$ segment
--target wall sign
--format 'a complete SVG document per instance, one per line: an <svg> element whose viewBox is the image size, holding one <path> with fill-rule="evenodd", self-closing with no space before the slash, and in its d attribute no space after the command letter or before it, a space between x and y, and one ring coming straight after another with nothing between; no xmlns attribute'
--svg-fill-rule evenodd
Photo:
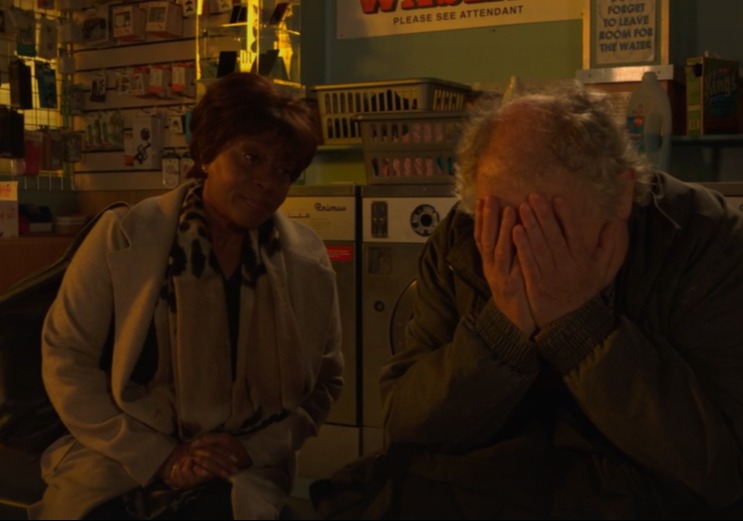
<svg viewBox="0 0 743 521"><path fill-rule="evenodd" d="M623 66L628 65L662 64L668 61L667 37L668 17L668 0L586 0L584 23L584 51L589 49L589 55L583 57L586 68Z"/></svg>
<svg viewBox="0 0 743 521"><path fill-rule="evenodd" d="M336 0L337 18L337 38L347 39L483 27L576 19L582 18L583 7L581 0Z"/></svg>

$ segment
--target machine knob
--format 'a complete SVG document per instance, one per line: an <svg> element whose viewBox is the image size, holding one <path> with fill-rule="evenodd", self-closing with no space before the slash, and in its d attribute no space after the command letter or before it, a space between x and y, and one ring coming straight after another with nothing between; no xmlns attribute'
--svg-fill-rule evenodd
<svg viewBox="0 0 743 521"><path fill-rule="evenodd" d="M439 223L440 219L439 215L436 209L429 204L421 204L415 208L411 214L410 221L410 225L413 231L417 234L426 237L430 235Z"/></svg>

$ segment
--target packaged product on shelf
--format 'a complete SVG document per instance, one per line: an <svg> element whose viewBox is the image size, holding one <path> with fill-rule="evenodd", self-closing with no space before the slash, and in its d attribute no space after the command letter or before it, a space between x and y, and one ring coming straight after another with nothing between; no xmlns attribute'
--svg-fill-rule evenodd
<svg viewBox="0 0 743 521"><path fill-rule="evenodd" d="M646 155L650 160L654 167L664 171L668 171L670 160L672 117L670 101L667 94L660 84L657 75L654 71L647 71L643 75L640 83L631 94L627 110L626 128L633 144L639 152Z"/></svg>
<svg viewBox="0 0 743 521"><path fill-rule="evenodd" d="M170 89L172 74L171 66L168 64L154 64L150 70L150 79L148 87L148 93L156 96L159 98L169 98L171 94L171 89Z"/></svg>
<svg viewBox="0 0 743 521"><path fill-rule="evenodd" d="M142 97L149 95L150 71L150 66L139 66L137 67L133 67L130 76L129 91L130 95Z"/></svg>
<svg viewBox="0 0 743 521"><path fill-rule="evenodd" d="M686 63L686 101L687 135L726 134L739 132L738 103L739 61L706 56L687 58Z"/></svg>
<svg viewBox="0 0 743 521"><path fill-rule="evenodd" d="M38 175L41 166L43 154L43 133L37 130L31 131L27 129L24 133L25 165L24 175Z"/></svg>
<svg viewBox="0 0 743 521"><path fill-rule="evenodd" d="M18 181L0 181L0 239L7 238L18 237L19 233L18 202Z"/></svg>
<svg viewBox="0 0 743 521"><path fill-rule="evenodd" d="M163 144L163 123L162 118L158 115L143 115L132 118L132 131L134 155L133 167L139 169L161 169L161 160Z"/></svg>
<svg viewBox="0 0 743 521"><path fill-rule="evenodd" d="M39 25L39 30L38 51L37 53L38 57L48 60L57 59L58 28L58 21L44 17L43 17L38 21Z"/></svg>
<svg viewBox="0 0 743 521"><path fill-rule="evenodd" d="M58 129L42 128L43 142L42 169L45 170L56 171L62 169L62 162L64 154L64 140L61 130Z"/></svg>
<svg viewBox="0 0 743 521"><path fill-rule="evenodd" d="M63 133L63 141L64 145L63 154L63 160L68 163L74 163L82 161L82 154L83 132L79 131L73 131L69 130L64 132Z"/></svg>
<svg viewBox="0 0 743 521"><path fill-rule="evenodd" d="M31 73L31 69L22 58L17 58L10 61L8 73L10 93L10 105L15 108L24 110L33 108Z"/></svg>
<svg viewBox="0 0 743 521"><path fill-rule="evenodd" d="M195 68L193 62L180 62L174 64L172 68L171 87L172 93L188 97L195 97Z"/></svg>
<svg viewBox="0 0 743 521"><path fill-rule="evenodd" d="M94 5L87 8L82 12L82 17L78 21L82 27L82 40L84 44L92 46L107 43L109 42L110 27L109 23L109 10L108 3L104 5Z"/></svg>
<svg viewBox="0 0 743 521"><path fill-rule="evenodd" d="M22 158L24 155L24 114L6 106L0 105L0 157L7 158Z"/></svg>
<svg viewBox="0 0 743 521"><path fill-rule="evenodd" d="M147 14L146 31L148 34L162 38L178 38L182 36L183 28L183 11L181 5L167 1L149 2Z"/></svg>
<svg viewBox="0 0 743 521"><path fill-rule="evenodd" d="M33 10L10 6L7 12L9 23L16 35L15 41L16 43L16 55L21 56L34 57L37 55L36 44L36 33L35 14Z"/></svg>
<svg viewBox="0 0 743 521"><path fill-rule="evenodd" d="M180 162L180 174L182 179L186 179L187 176L193 167L195 162L188 151L185 151L181 157Z"/></svg>
<svg viewBox="0 0 743 521"><path fill-rule="evenodd" d="M146 33L145 28L147 17L147 12L138 5L128 4L123 4L112 7L113 27L113 35L116 40L128 42L139 42L146 40Z"/></svg>
<svg viewBox="0 0 743 521"><path fill-rule="evenodd" d="M180 182L181 167L180 166L180 155L173 149L166 149L162 156L162 184L167 188L175 188Z"/></svg>
<svg viewBox="0 0 743 521"><path fill-rule="evenodd" d="M123 133L123 151L122 160L124 166L130 167L134 167L134 157L136 150L135 150L133 133L131 129L125 129Z"/></svg>
<svg viewBox="0 0 743 521"><path fill-rule="evenodd" d="M57 91L56 70L48 63L40 61L35 61L35 72L37 84L39 104L40 108L56 109L58 104Z"/></svg>

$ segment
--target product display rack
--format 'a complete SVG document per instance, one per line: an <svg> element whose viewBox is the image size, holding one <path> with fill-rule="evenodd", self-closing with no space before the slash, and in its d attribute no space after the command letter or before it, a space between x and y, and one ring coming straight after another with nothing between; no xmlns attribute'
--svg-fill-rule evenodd
<svg viewBox="0 0 743 521"><path fill-rule="evenodd" d="M247 0L235 5L228 1L212 0L202 0L199 4L196 20L196 64L197 98L205 91L206 86L217 78L231 72L256 72L271 79L276 85L299 92L304 88L300 79L301 21L301 4L299 0L286 1L264 0Z"/></svg>
<svg viewBox="0 0 743 521"><path fill-rule="evenodd" d="M16 0L11 2L0 2L0 106L17 112L22 115L24 132L34 131L37 137L42 130L45 136L55 135L53 149L59 145L60 132L69 132L72 121L64 111L65 94L71 76L63 70L62 62L69 51L70 45L57 41L58 28L71 17L69 12L58 9L52 1ZM13 157L3 154L0 158L0 181L19 181L18 188L22 191L39 191L68 190L73 188L72 178L73 164L67 161L43 161L38 157L40 164L32 174L27 171L25 157ZM24 63L30 72L30 90L27 94L30 104L24 107L14 104L9 70L13 61ZM44 158L51 158L51 154L45 154ZM44 146L49 146L45 137Z"/></svg>

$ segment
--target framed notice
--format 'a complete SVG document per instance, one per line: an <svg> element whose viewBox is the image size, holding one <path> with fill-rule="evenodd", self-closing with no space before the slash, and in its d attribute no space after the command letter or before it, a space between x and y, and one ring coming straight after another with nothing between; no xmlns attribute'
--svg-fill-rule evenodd
<svg viewBox="0 0 743 521"><path fill-rule="evenodd" d="M669 63L669 47L668 43L669 25L669 0L584 0L583 25L583 63L585 69L634 65L657 65Z"/></svg>

